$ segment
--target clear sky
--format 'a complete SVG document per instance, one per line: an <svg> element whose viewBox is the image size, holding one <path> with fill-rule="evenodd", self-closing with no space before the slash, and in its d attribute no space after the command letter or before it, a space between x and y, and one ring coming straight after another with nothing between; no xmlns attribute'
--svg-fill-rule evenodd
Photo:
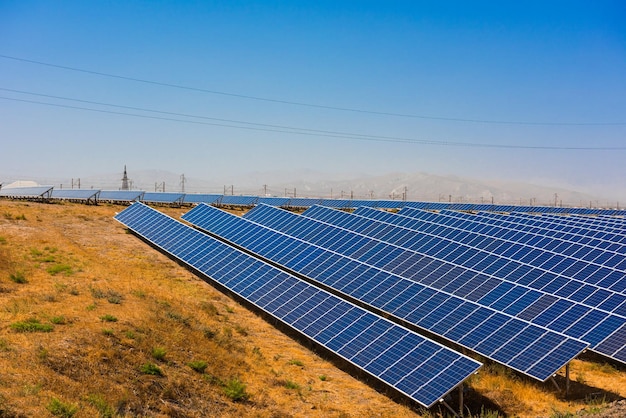
<svg viewBox="0 0 626 418"><path fill-rule="evenodd" d="M525 1L521 2L411 1L58 1L0 0L0 177L83 177L120 171L125 163L131 170L160 169L204 179L223 179L246 172L309 169L333 175L378 175L401 171L503 179L601 190L626 197L626 3L622 1Z"/></svg>

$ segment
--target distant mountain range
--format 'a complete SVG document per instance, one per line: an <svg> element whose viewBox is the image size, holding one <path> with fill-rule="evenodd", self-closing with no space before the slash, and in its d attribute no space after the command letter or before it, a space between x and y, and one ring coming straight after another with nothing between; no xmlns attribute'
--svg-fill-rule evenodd
<svg viewBox="0 0 626 418"><path fill-rule="evenodd" d="M255 195L366 199L402 199L418 201L431 201L536 205L547 205L595 207L616 207L618 203L604 197L560 187L551 187L519 182L469 179L450 175L436 175L424 173L395 173L379 176L354 176L340 175L333 178L326 174L309 170L295 172L279 171L257 172L240 175L235 178L208 180L184 177L184 191L188 193L208 193L244 195ZM183 175L161 170L144 170L134 172L130 169L127 174L131 182L131 188L148 191L183 191ZM77 179L17 179L3 178L4 185L17 180L34 180L41 184L51 184L58 188L75 188L91 188L115 191L121 187L122 172Z"/></svg>

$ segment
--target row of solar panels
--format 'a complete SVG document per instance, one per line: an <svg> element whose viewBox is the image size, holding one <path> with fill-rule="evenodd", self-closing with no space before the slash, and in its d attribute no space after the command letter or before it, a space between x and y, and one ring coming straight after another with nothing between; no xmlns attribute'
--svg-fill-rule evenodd
<svg viewBox="0 0 626 418"><path fill-rule="evenodd" d="M593 218L546 215L540 217L522 214L506 215L490 213L469 214L452 211L437 213L405 207L397 214L362 207L352 214L317 205L298 215L267 205L258 205L241 218L201 203L183 216L184 220L237 248L273 264L313 285L416 331L425 331L456 347L462 347L541 381L547 380L582 351L588 349L619 362L626 363L626 259L622 241L626 224L624 219L598 216ZM214 258L207 259L200 250L183 239L179 244L186 261L199 264L208 276L226 267ZM139 225L158 235L163 233L165 243L177 235L140 220ZM291 293L279 302L298 307L308 302ZM236 270L249 271L248 261L227 265ZM426 405L424 399L413 398Z"/></svg>
<svg viewBox="0 0 626 418"><path fill-rule="evenodd" d="M360 200L274 197L245 196L164 192L150 192L133 190L127 191L115 190L73 189L55 189L51 186L0 189L0 197L80 200L90 202L104 201L117 202L129 202L140 201L148 203L179 204L192 204L205 203L220 206L236 206L251 207L262 204L278 207L293 208L307 208L317 205L341 209L354 209L360 207L391 209L411 208L429 210L448 210L477 212L484 211L508 213L512 212L525 213L546 213L584 215L626 216L626 210L553 207L543 206L524 206L433 202L422 202L391 200Z"/></svg>

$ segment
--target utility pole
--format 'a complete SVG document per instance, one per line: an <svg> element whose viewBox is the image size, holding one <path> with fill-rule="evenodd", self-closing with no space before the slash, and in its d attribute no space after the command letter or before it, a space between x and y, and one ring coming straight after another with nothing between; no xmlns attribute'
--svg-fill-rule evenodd
<svg viewBox="0 0 626 418"><path fill-rule="evenodd" d="M558 195L556 192L554 195L554 207L557 207L557 203Z"/></svg>
<svg viewBox="0 0 626 418"><path fill-rule="evenodd" d="M181 190L182 193L185 193L185 185L186 179L184 174L181 174L180 178Z"/></svg>
<svg viewBox="0 0 626 418"><path fill-rule="evenodd" d="M267 194L267 184L265 184L263 185L264 189L264 195L266 198Z"/></svg>
<svg viewBox="0 0 626 418"><path fill-rule="evenodd" d="M296 194L296 188L294 187L293 195L295 199L297 195Z"/></svg>
<svg viewBox="0 0 626 418"><path fill-rule="evenodd" d="M231 185L231 195L234 195L234 185Z"/></svg>

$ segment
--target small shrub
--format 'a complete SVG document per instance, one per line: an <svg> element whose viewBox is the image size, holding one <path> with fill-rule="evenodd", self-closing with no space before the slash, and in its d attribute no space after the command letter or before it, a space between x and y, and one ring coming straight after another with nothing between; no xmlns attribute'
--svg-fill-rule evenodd
<svg viewBox="0 0 626 418"><path fill-rule="evenodd" d="M114 331L111 329L103 329L102 331L103 335L108 336L112 336L114 335Z"/></svg>
<svg viewBox="0 0 626 418"><path fill-rule="evenodd" d="M200 306L204 311L210 315L215 316L219 315L219 312L216 306L211 302L202 302Z"/></svg>
<svg viewBox="0 0 626 418"><path fill-rule="evenodd" d="M188 363L188 366L195 371L199 373L204 373L208 365L206 361L200 360L196 360Z"/></svg>
<svg viewBox="0 0 626 418"><path fill-rule="evenodd" d="M234 311L235 311L233 307L229 306L225 306L227 307L225 308L228 313L234 313Z"/></svg>
<svg viewBox="0 0 626 418"><path fill-rule="evenodd" d="M325 375L320 375L319 378L322 381L328 381L328 377Z"/></svg>
<svg viewBox="0 0 626 418"><path fill-rule="evenodd" d="M161 369L156 365L152 363L146 363L141 366L140 365L140 370L142 373L150 375L163 376L163 373Z"/></svg>
<svg viewBox="0 0 626 418"><path fill-rule="evenodd" d="M64 264L55 264L47 269L46 271L50 274L52 275L56 275L62 273L66 275L68 275L72 273L72 268L70 265Z"/></svg>
<svg viewBox="0 0 626 418"><path fill-rule="evenodd" d="M14 282L19 284L23 284L28 283L28 282L23 272L19 271L12 274L10 274L10 280Z"/></svg>
<svg viewBox="0 0 626 418"><path fill-rule="evenodd" d="M164 348L160 347L154 347L152 350L152 357L157 360L162 361L164 360L167 352Z"/></svg>
<svg viewBox="0 0 626 418"><path fill-rule="evenodd" d="M14 220L25 220L27 219L24 214L19 215L15 216Z"/></svg>
<svg viewBox="0 0 626 418"><path fill-rule="evenodd" d="M288 389L294 389L296 390L300 388L300 385L290 380L286 380L285 382L284 380L283 386Z"/></svg>
<svg viewBox="0 0 626 418"><path fill-rule="evenodd" d="M67 418L72 417L78 412L78 406L74 404L65 403L56 398L53 397L48 404L46 408L47 408L49 412L56 416L63 417Z"/></svg>
<svg viewBox="0 0 626 418"><path fill-rule="evenodd" d="M105 322L117 322L118 320L115 316L108 314L101 316L100 319Z"/></svg>
<svg viewBox="0 0 626 418"><path fill-rule="evenodd" d="M234 326L235 330L241 335L244 336L248 336L248 329L244 327L237 324L237 325Z"/></svg>
<svg viewBox="0 0 626 418"><path fill-rule="evenodd" d="M227 396L233 401L237 402L238 401L243 401L248 399L249 395L246 391L246 385L237 378L234 378L225 383L224 387L224 391Z"/></svg>
<svg viewBox="0 0 626 418"><path fill-rule="evenodd" d="M300 366L298 367L303 367L304 365L302 361L293 359L289 361L288 364L293 365Z"/></svg>
<svg viewBox="0 0 626 418"><path fill-rule="evenodd" d="M22 333L31 332L50 332L53 330L53 326L49 324L41 324L39 320L32 318L22 322L16 322L10 325L14 331Z"/></svg>
<svg viewBox="0 0 626 418"><path fill-rule="evenodd" d="M186 327L190 327L191 325L190 319L183 316L182 315L172 311L167 311L166 313L166 317L180 323Z"/></svg>
<svg viewBox="0 0 626 418"><path fill-rule="evenodd" d="M87 402L91 404L99 413L101 418L111 418L115 416L115 412L114 408L109 405L103 397L102 395L96 394L90 394L87 398Z"/></svg>
<svg viewBox="0 0 626 418"><path fill-rule="evenodd" d="M86 307L86 308L88 311L92 311L96 309L96 305L95 304L91 304Z"/></svg>
<svg viewBox="0 0 626 418"><path fill-rule="evenodd" d="M206 327L205 329L204 327L203 333L206 339L213 339L216 335L217 334L216 331L210 328Z"/></svg>
<svg viewBox="0 0 626 418"><path fill-rule="evenodd" d="M135 339L136 337L135 333L134 332L129 330L125 332L125 336L130 339Z"/></svg>
<svg viewBox="0 0 626 418"><path fill-rule="evenodd" d="M50 321L51 322L56 325L62 325L66 324L66 319L63 317L65 316L55 316L51 318Z"/></svg>
<svg viewBox="0 0 626 418"><path fill-rule="evenodd" d="M6 238L2 236L0 236L0 244L6 244L7 242Z"/></svg>

